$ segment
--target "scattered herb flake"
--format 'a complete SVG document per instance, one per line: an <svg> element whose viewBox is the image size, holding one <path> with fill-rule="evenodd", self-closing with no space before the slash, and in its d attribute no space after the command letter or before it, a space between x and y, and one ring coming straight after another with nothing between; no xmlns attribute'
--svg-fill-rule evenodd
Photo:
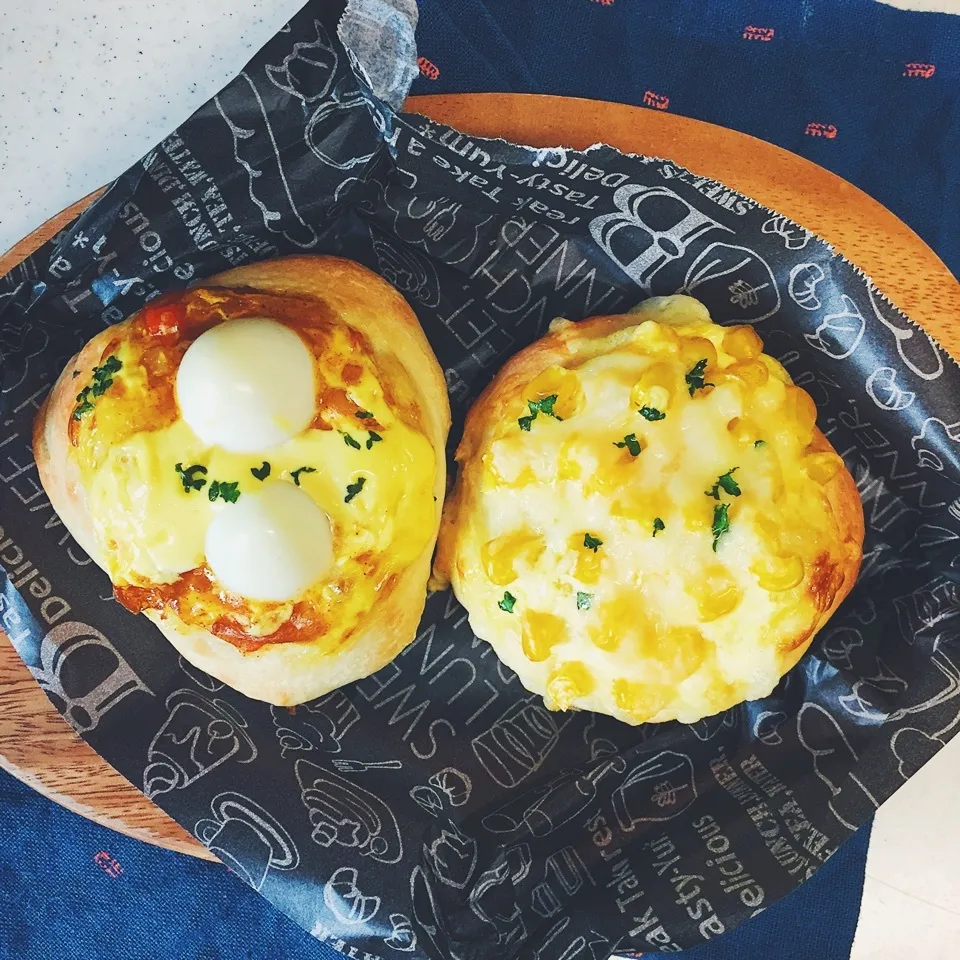
<svg viewBox="0 0 960 960"><path fill-rule="evenodd" d="M370 419L374 417L374 414L371 412L362 410L355 413L355 417L359 419Z"/></svg>
<svg viewBox="0 0 960 960"><path fill-rule="evenodd" d="M110 355L101 365L93 367L91 383L79 392L76 398L78 406L74 409L72 416L74 420L79 420L94 409L94 405L90 400L91 396L97 398L103 395L113 383L113 374L119 371L122 367L122 363L116 355Z"/></svg>
<svg viewBox="0 0 960 960"><path fill-rule="evenodd" d="M652 536L655 538L658 532L665 530L665 525L661 518L658 517L653 520L653 531Z"/></svg>
<svg viewBox="0 0 960 960"><path fill-rule="evenodd" d="M721 489L728 494L735 497L739 497L742 493L741 489L737 483L733 478L733 473L737 471L740 467L734 467L724 474L718 477L717 481L709 491L705 491L705 495L719 501Z"/></svg>
<svg viewBox="0 0 960 960"><path fill-rule="evenodd" d="M588 610L591 608L592 600L592 595L582 591L578 591L576 596L577 606L578 610Z"/></svg>
<svg viewBox="0 0 960 960"><path fill-rule="evenodd" d="M192 490L199 491L208 481L196 474L207 474L207 468L199 464L194 464L186 468L184 468L181 462L175 463L175 470L179 474L184 490L189 493Z"/></svg>
<svg viewBox="0 0 960 960"><path fill-rule="evenodd" d="M717 504L714 508L712 527L713 541L712 547L714 552L717 552L718 542L723 535L729 532L730 527L728 514L729 508L729 504Z"/></svg>
<svg viewBox="0 0 960 960"><path fill-rule="evenodd" d="M530 431L531 424L541 412L558 420L563 420L554 411L554 405L558 398L558 395L554 394L536 401L526 401L530 412L529 416L524 416L518 419L518 423L522 431Z"/></svg>
<svg viewBox="0 0 960 960"><path fill-rule="evenodd" d="M708 361L706 357L697 362L685 376L685 380L688 386L689 394L692 397L697 389L703 389L708 386L714 386L714 384L704 381L704 374Z"/></svg>
<svg viewBox="0 0 960 960"><path fill-rule="evenodd" d="M346 445L354 449L360 450L362 445L347 432L342 432L343 439Z"/></svg>
<svg viewBox="0 0 960 960"><path fill-rule="evenodd" d="M583 544L586 548L591 549L595 554L599 547L603 544L602 540L593 536L589 533L585 533Z"/></svg>
<svg viewBox="0 0 960 960"><path fill-rule="evenodd" d="M366 449L370 450L375 442L380 442L383 440L382 436L377 433L373 431L368 431L368 438L366 442Z"/></svg>
<svg viewBox="0 0 960 960"><path fill-rule="evenodd" d="M516 601L516 597L508 591L505 591L502 599L498 603L498 607L505 612L513 614Z"/></svg>
<svg viewBox="0 0 960 960"><path fill-rule="evenodd" d="M224 482L220 481L218 488L218 494L221 499L228 503L236 503L240 495L238 487L238 481L230 482ZM213 481L211 485L211 490L207 493L211 501L217 498L212 495L213 487L217 485L217 481Z"/></svg>
<svg viewBox="0 0 960 960"><path fill-rule="evenodd" d="M345 504L351 502L361 491L366 481L365 477L359 477L354 483L348 484L346 489L347 493L344 499Z"/></svg>
<svg viewBox="0 0 960 960"><path fill-rule="evenodd" d="M642 406L639 413L647 420L651 422L661 421L666 418L666 414L658 409L648 406Z"/></svg>
<svg viewBox="0 0 960 960"><path fill-rule="evenodd" d="M754 448L760 448L766 445L766 440L759 439L754 442Z"/></svg>
<svg viewBox="0 0 960 960"><path fill-rule="evenodd" d="M622 441L618 441L613 444L620 449L626 447L631 455L635 457L641 453L641 446L634 432L625 436Z"/></svg>
<svg viewBox="0 0 960 960"><path fill-rule="evenodd" d="M267 461L263 461L262 465L258 468L251 468L250 471L253 476L262 482L270 475L271 469L271 464Z"/></svg>
<svg viewBox="0 0 960 960"><path fill-rule="evenodd" d="M304 466L291 471L291 476L296 486L300 486L300 475L303 473L312 473L316 472L316 468Z"/></svg>

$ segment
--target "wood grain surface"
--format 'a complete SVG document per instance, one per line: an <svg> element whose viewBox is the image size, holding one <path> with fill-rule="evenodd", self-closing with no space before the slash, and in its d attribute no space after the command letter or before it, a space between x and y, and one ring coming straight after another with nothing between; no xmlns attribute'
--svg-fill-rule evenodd
<svg viewBox="0 0 960 960"><path fill-rule="evenodd" d="M960 285L930 248L896 216L849 183L806 160L770 144L714 125L652 110L611 103L535 95L475 94L413 97L406 107L475 136L497 137L538 146L564 145L580 149L600 141L625 151L662 157L731 186L816 232L867 273L884 294L956 356L960 356ZM6 639L0 641L0 766L64 806L123 833L182 852L213 859L209 852L118 774L73 732L56 712ZM0 258L0 276L60 230L100 194L98 190L50 220Z"/></svg>

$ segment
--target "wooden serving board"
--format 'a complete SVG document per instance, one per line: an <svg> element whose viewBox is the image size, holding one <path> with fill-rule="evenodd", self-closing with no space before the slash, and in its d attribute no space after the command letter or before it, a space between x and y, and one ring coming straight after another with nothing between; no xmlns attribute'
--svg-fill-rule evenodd
<svg viewBox="0 0 960 960"><path fill-rule="evenodd" d="M731 186L816 232L872 277L881 291L952 353L960 358L960 285L930 248L890 211L844 180L806 160L770 144L724 128L659 111L611 103L537 95L473 94L413 97L406 108L476 136L497 137L537 146L563 145L581 149L601 141L625 151L662 157ZM118 831L177 851L213 859L209 852L119 775L63 722L6 639L0 641L0 766L68 808ZM100 194L99 190L57 215L0 258L0 276L59 231Z"/></svg>

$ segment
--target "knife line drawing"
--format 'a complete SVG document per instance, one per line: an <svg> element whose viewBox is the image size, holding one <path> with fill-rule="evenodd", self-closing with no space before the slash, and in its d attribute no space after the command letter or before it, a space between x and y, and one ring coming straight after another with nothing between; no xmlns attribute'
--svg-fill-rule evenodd
<svg viewBox="0 0 960 960"><path fill-rule="evenodd" d="M395 770L402 769L402 761L398 760L372 761L364 761L348 759L333 758L331 762L338 771L344 773L360 773L378 769L387 770Z"/></svg>

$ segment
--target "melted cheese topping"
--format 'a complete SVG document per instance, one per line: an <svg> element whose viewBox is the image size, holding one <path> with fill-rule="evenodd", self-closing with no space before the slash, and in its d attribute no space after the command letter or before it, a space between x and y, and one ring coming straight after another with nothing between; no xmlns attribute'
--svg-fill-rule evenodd
<svg viewBox="0 0 960 960"><path fill-rule="evenodd" d="M391 370L389 385L360 334L342 325L309 326L309 306L274 298L278 319L305 340L313 360L317 415L311 425L279 445L241 452L208 443L192 430L173 399L173 379L190 340L152 339L133 327L104 351L122 361L111 387L96 400L94 412L77 423L76 455L94 529L109 574L122 600L133 608L173 608L184 622L209 629L244 647L244 637L267 637L287 626L283 640L325 638L331 648L344 641L377 599L426 547L437 511L433 490L436 472L436 453L420 426L403 371ZM259 524L259 537L268 513L284 526L278 535L300 552L284 582L252 584L249 571L240 576L235 563L223 584L214 574L230 565L223 557L214 565L205 554L211 524L244 503L238 522ZM266 486L287 483L319 508L315 514L294 498L277 509L251 511L245 498L261 497ZM319 511L330 529L320 550L298 543L290 525L298 513L317 529ZM262 315L271 297L230 295L236 301L228 312ZM210 497L213 482L236 484L237 500ZM189 296L215 302L209 291L193 291ZM245 584L250 595L230 593ZM189 479L206 482L193 490ZM246 557L254 568L262 558Z"/></svg>
<svg viewBox="0 0 960 960"><path fill-rule="evenodd" d="M762 343L752 327L718 327L692 298L671 296L643 304L636 325L605 337L569 341L573 356L562 366L550 366L505 401L505 419L486 423L473 457L462 466L463 495L451 565L454 583L477 635L488 640L529 690L543 694L549 707L595 709L631 722L699 719L740 701L767 695L781 677L783 656L805 640L832 599L832 571L845 552L824 486L844 465L833 452L813 452L816 407L776 360L762 353ZM557 320L550 330L560 332L569 321Z"/></svg>

